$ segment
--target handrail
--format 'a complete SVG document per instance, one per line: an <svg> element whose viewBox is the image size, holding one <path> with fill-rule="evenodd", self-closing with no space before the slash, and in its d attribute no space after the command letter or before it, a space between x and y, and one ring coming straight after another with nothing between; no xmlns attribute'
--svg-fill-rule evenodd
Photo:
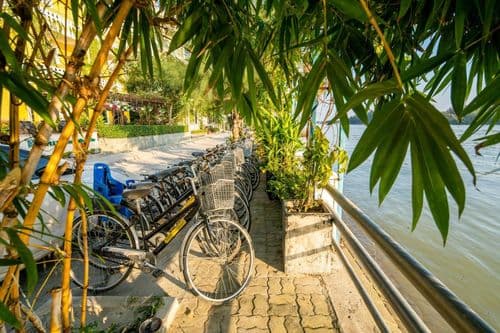
<svg viewBox="0 0 500 333"><path fill-rule="evenodd" d="M430 330L391 281L375 261L348 227L336 213L333 213L335 224L339 229L347 242L372 275L379 286L401 318L403 322L410 332L417 332L422 333L427 332L431 332Z"/></svg>
<svg viewBox="0 0 500 333"><path fill-rule="evenodd" d="M383 250L400 270L428 301L455 330L462 332L496 332L493 328L467 305L462 301L437 278L412 256L369 217L351 201L329 183L325 188L333 198L364 230Z"/></svg>

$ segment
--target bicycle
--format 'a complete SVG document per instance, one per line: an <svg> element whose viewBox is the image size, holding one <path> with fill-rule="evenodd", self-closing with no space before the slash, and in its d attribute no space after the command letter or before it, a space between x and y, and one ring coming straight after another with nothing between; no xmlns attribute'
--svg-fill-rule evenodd
<svg viewBox="0 0 500 333"><path fill-rule="evenodd" d="M135 267L158 276L163 272L156 264L156 258L167 245L190 220L196 217L196 223L189 229L181 246L180 266L188 287L196 294L210 301L222 302L232 299L241 293L249 283L254 264L254 251L250 235L242 225L234 220L231 214L219 213L234 209L234 180L221 179L209 184L201 186L199 192L196 185L197 178L193 177L189 179L193 191L184 193L173 205L163 211L151 222L148 215L142 213L143 201L151 197L151 191L155 186L154 182L137 189L128 190L123 193L126 202L131 202L135 204L124 208L134 212L129 220L120 214L98 211L91 213L87 216L88 225L86 233L82 231L81 216L74 221L74 232L73 253L80 258L74 261L72 272L73 281L82 288L83 284L82 272L83 266L82 258L84 236L88 238L89 258L89 290L99 292L110 290L124 281Z"/></svg>

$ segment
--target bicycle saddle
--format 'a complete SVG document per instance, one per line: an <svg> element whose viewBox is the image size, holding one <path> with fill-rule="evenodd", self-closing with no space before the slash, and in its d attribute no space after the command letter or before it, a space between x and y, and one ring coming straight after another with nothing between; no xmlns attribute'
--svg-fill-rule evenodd
<svg viewBox="0 0 500 333"><path fill-rule="evenodd" d="M125 199L132 200L136 200L145 197L149 194L151 190L154 186L154 184L145 184L140 186L140 188L132 189L128 189L123 192L123 198Z"/></svg>
<svg viewBox="0 0 500 333"><path fill-rule="evenodd" d="M205 155L205 153L203 152L199 152L199 151L197 152L192 152L192 156L195 157L201 157Z"/></svg>

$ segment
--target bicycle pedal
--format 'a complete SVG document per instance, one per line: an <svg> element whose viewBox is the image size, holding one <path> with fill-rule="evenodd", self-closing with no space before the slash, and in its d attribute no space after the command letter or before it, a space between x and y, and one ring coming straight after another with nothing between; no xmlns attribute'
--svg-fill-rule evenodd
<svg viewBox="0 0 500 333"><path fill-rule="evenodd" d="M154 278L158 278L164 276L165 273L161 270L159 269L155 269L157 270L153 270L152 274Z"/></svg>

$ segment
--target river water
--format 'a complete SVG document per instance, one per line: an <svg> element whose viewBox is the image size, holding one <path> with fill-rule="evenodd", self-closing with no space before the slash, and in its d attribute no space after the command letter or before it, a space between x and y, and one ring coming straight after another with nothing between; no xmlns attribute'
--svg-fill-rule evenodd
<svg viewBox="0 0 500 333"><path fill-rule="evenodd" d="M490 171L500 168L499 147L488 148L481 150L482 156L474 154L474 143L473 138L465 142L465 147L474 165L477 175L477 186L472 185L472 177L462 164L458 164L463 176L467 191L466 209L459 220L456 204L450 199L451 216L449 236L445 248L438 230L434 223L429 209L425 206L416 230L411 232L412 209L411 204L411 166L409 157L405 161L397 180L382 206L378 206L378 188L374 189L373 196L369 192L369 175L372 158L344 177L344 193L390 234L395 239L461 298L494 327L500 331L500 177L500 171ZM352 125L350 136L345 146L348 152L352 152L365 128L363 125ZM452 126L458 136L465 130L466 126ZM500 126L496 126L495 131L500 130Z"/></svg>

